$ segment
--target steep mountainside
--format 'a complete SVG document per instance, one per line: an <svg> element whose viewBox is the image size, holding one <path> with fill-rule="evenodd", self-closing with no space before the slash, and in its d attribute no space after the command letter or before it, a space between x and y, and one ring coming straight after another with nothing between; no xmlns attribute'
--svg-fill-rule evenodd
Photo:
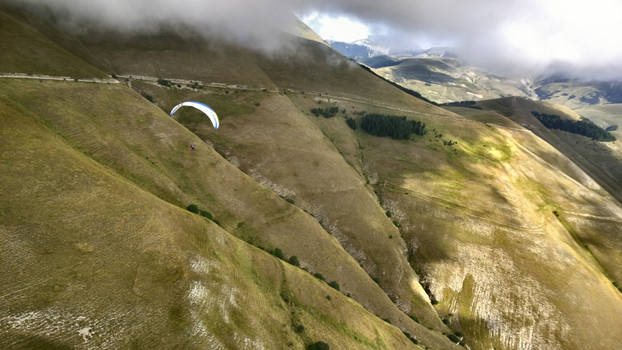
<svg viewBox="0 0 622 350"><path fill-rule="evenodd" d="M175 205L175 199L211 198L214 216L226 222L233 219L224 212L227 202L237 206L236 216L254 210L243 202L262 203L261 211L251 214L255 219L276 221L271 231L288 224L305 233L305 216L237 171L207 146L192 153L186 152L186 144L201 141L127 88L83 86L69 83L2 82L2 139L3 185L2 210L2 312L0 318L1 348L148 348L303 348L303 344L323 340L338 348L408 348L414 345L399 331L311 275L237 239L225 228ZM182 182L180 188L168 181L161 183L179 197L168 198L157 190L158 180L152 173ZM193 186L208 187L217 178L220 186L230 186L228 191L192 191ZM33 107L29 93L42 97L42 104ZM191 176L192 169L203 169L203 177ZM50 95L65 98L57 102L46 99ZM136 176L134 167L148 174ZM178 172L166 173L167 164ZM106 108L113 100L119 107ZM318 254L331 254L330 247ZM89 96L86 101L77 91Z"/></svg>
<svg viewBox="0 0 622 350"><path fill-rule="evenodd" d="M490 101L478 107L447 110L412 97L356 65L319 42L296 38L278 54L260 53L181 30L145 35L115 35L101 32L75 35L58 30L52 22L10 8L0 14L14 25L1 27L1 38L26 38L1 43L11 49L0 52L0 65L10 73L35 74L29 77L0 77L1 159L0 231L2 259L0 285L0 348L131 348L300 349L321 340L334 349L459 349L461 345L474 349L615 349L622 341L622 296L612 282L622 283L622 213L614 181L604 182L578 161L527 123L532 108L545 113L550 107L511 100ZM402 115L426 123L427 134L403 140L372 136L361 129L361 118L370 113ZM216 131L199 112L183 109L172 119L166 113L180 100L204 101L218 111L222 126ZM47 43L45 56L18 60L38 42ZM198 206L200 216L185 209L190 203ZM310 110L319 108L328 117L316 116ZM56 81L42 75L71 77ZM109 78L86 82L76 78Z"/></svg>
<svg viewBox="0 0 622 350"><path fill-rule="evenodd" d="M532 84L529 80L518 81L493 75L481 69L463 64L457 58L449 57L437 57L431 56L419 57L394 58L387 56L379 56L361 61L373 68L376 73L407 88L411 89L420 93L429 100L439 103L444 103L469 100L477 100L488 99L506 96L515 96L538 97L533 90Z"/></svg>
<svg viewBox="0 0 622 350"><path fill-rule="evenodd" d="M463 101L474 101L514 96L546 101L578 109L596 105L618 104L622 102L622 85L617 81L594 81L569 78L562 74L553 74L520 78L511 78L494 75L483 69L465 64L457 57L425 53L421 53L410 57L403 57L391 55L353 56L347 51L341 51L346 55L372 68L378 74L405 87L421 93L425 98L438 103L447 103Z"/></svg>

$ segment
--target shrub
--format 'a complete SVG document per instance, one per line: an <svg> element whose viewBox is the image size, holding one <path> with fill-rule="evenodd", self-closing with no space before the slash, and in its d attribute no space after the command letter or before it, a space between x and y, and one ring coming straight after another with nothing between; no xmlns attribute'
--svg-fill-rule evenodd
<svg viewBox="0 0 622 350"><path fill-rule="evenodd" d="M199 210L198 206L194 204L191 204L187 206L186 209L191 212L197 214L199 214Z"/></svg>
<svg viewBox="0 0 622 350"><path fill-rule="evenodd" d="M419 323L419 319L414 315L409 315L410 318L414 321L418 323Z"/></svg>
<svg viewBox="0 0 622 350"><path fill-rule="evenodd" d="M284 255L281 249L279 248L275 248L275 249L271 251L271 254L278 258L282 260L284 260Z"/></svg>
<svg viewBox="0 0 622 350"><path fill-rule="evenodd" d="M300 325L298 325L294 327L294 329L296 333L300 333L304 332L304 326Z"/></svg>
<svg viewBox="0 0 622 350"><path fill-rule="evenodd" d="M391 212L387 210L385 213L387 217L391 218L392 216Z"/></svg>
<svg viewBox="0 0 622 350"><path fill-rule="evenodd" d="M143 92L141 92L141 94L144 98L153 103L154 101L154 100L153 96L147 93Z"/></svg>
<svg viewBox="0 0 622 350"><path fill-rule="evenodd" d="M381 319L387 323L392 324L390 320L391 319L385 318L383 318Z"/></svg>
<svg viewBox="0 0 622 350"><path fill-rule="evenodd" d="M322 341L318 341L307 346L306 350L330 350L330 346L326 343Z"/></svg>
<svg viewBox="0 0 622 350"><path fill-rule="evenodd" d="M326 118L331 118L335 116L338 112L339 108L335 106L331 107L321 108L314 108L310 110L312 114L316 116L317 117L322 116Z"/></svg>
<svg viewBox="0 0 622 350"><path fill-rule="evenodd" d="M169 80L164 79L160 78L157 81L158 84L162 86L169 87L173 86L172 82Z"/></svg>
<svg viewBox="0 0 622 350"><path fill-rule="evenodd" d="M393 222L394 226L396 226L398 229L400 226L400 225L398 221L396 220L391 221Z"/></svg>
<svg viewBox="0 0 622 350"><path fill-rule="evenodd" d="M457 336L454 334L448 334L447 337L453 342L457 344L461 342L461 339Z"/></svg>
<svg viewBox="0 0 622 350"><path fill-rule="evenodd" d="M203 210L199 209L199 215L200 215L207 218L211 220L213 220L213 217L211 213L205 210Z"/></svg>
<svg viewBox="0 0 622 350"><path fill-rule="evenodd" d="M410 332L403 331L403 333L409 340L415 344L418 344L418 340L409 333Z"/></svg>
<svg viewBox="0 0 622 350"><path fill-rule="evenodd" d="M293 255L295 256L291 256L288 260L289 263L295 266L300 266L299 261L297 257L297 256Z"/></svg>
<svg viewBox="0 0 622 350"><path fill-rule="evenodd" d="M353 130L356 130L357 128L356 121L352 118L347 118L346 121L347 125Z"/></svg>
<svg viewBox="0 0 622 350"><path fill-rule="evenodd" d="M325 281L325 277L320 273L314 273L313 276L323 281Z"/></svg>
<svg viewBox="0 0 622 350"><path fill-rule="evenodd" d="M335 289L339 291L340 290L340 286L339 286L338 282L334 281L332 281L328 283L328 285Z"/></svg>

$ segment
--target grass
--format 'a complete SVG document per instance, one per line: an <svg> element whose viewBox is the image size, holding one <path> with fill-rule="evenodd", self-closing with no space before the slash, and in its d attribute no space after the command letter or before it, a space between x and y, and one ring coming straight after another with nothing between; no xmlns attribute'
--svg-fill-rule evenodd
<svg viewBox="0 0 622 350"><path fill-rule="evenodd" d="M234 335L248 337L273 348L282 348L288 338L298 342L295 332L284 332L281 327L282 305L274 291L283 265L265 253L246 244L220 228L162 199L120 174L72 146L77 140L62 138L62 121L55 125L3 96L0 100L2 107L3 163L15 165L4 169L1 179L13 189L4 193L5 198L20 200L22 204L7 207L11 201L1 200L3 222L28 229L31 234L19 237L3 235L3 241L28 243L33 247L48 247L50 254L32 252L49 265L49 269L25 261L19 251L10 251L11 258L22 263L20 272L13 263L2 266L14 278L10 288L51 277L60 282L64 272L72 266L84 280L70 282L87 288L90 298L84 298L81 290L31 288L24 293L33 301L42 293L47 301L39 307L67 308L71 305L129 312L140 320L140 326L159 332L158 341L183 347L189 339L187 330L195 326L193 312L216 341L227 346L235 346ZM286 267L285 278L295 280L298 288L292 295L302 301L299 293L312 300L316 321L305 319L305 332L314 333L319 324L334 317L343 317L334 333L326 335L323 339L350 347L364 341L366 329L370 324L391 347L400 347L407 341L397 330L387 326L351 300L318 283L303 271ZM23 305L4 299L3 315L30 311L35 304ZM122 347L127 344L116 336L108 324L100 324L98 333ZM210 302L187 299L188 291L193 290L193 298L201 298L203 288L208 293ZM24 192L15 183L25 179L35 186ZM143 347L155 341L155 337L143 336L136 340ZM69 338L58 346L81 344L82 338ZM91 249L73 249L73 242L87 242ZM119 319L121 325L136 327L134 318ZM160 322L156 314L165 309L169 322ZM187 261L209 261L210 270L203 270L204 263L194 263L192 269ZM210 339L195 335L191 341L207 344ZM300 300L297 313L311 306ZM17 339L10 331L1 343ZM25 204L24 197L30 198L35 203ZM99 266L95 272L90 269L91 263ZM24 217L17 212L35 214ZM200 213L199 205L190 207ZM94 345L104 338L94 338ZM197 302L205 306L196 308Z"/></svg>
<svg viewBox="0 0 622 350"><path fill-rule="evenodd" d="M132 186L170 208L177 208L183 212L188 203L195 203L199 212L208 211L222 222L222 226L236 234L236 227L243 229L241 236L249 235L262 244L277 243L284 251L307 260L313 269L350 286L357 286L355 298L362 300L379 300L382 292L372 281L366 282L366 275L360 268L315 221L250 180L208 148L202 146L195 152L188 152L186 146L190 142L198 144L194 136L137 94L121 86L103 86L69 83L45 83L21 81L1 81L0 88L4 101L10 101L34 119L38 125L44 125L48 133L85 159L115 176L120 183ZM206 254L220 261L227 258L218 246L205 246L209 240L201 231L194 229L192 237L196 237L195 247L206 247ZM130 224L140 205L136 204L134 209L124 214L128 219L117 218L116 213L108 218L121 220L117 225L109 225L118 229ZM248 273L244 280L261 281L266 278L266 272ZM245 199L244 212L226 209L238 202L242 193ZM24 143L29 137L23 137L25 150L46 149L50 147ZM244 328L250 324L241 313L231 313ZM300 237L314 237L308 241L318 248L310 249L300 244ZM208 317L203 320L206 326L215 326L217 320ZM171 280L158 278L164 286L184 277ZM390 314L393 306L389 303L381 308ZM5 213L17 219L22 217L12 210ZM123 281L134 281L131 276L120 275ZM141 214L146 220L151 213L148 209ZM102 199L101 205L104 209L111 202ZM101 249L99 245L90 244L96 253ZM345 274L335 272L335 261L339 267ZM100 228L95 219L93 223L93 232ZM106 101L115 100L117 104L111 108ZM319 253L325 257L319 259L310 255ZM153 293L166 293L165 289L156 289ZM80 276L91 276L85 271L79 271ZM301 232L302 236L292 236L290 232ZM217 182L208 181L215 176L221 180ZM176 311L171 314L179 319L180 312ZM42 211L41 215L59 216ZM46 305L54 301L46 296ZM213 281L221 284L226 282L220 279ZM307 331L314 327L305 323ZM36 95L35 103L28 103ZM119 118L129 114L133 118ZM47 244L48 248L54 250L53 245ZM330 302L336 302L333 295ZM142 166L132 166L138 162ZM219 336L226 338L225 332Z"/></svg>
<svg viewBox="0 0 622 350"><path fill-rule="evenodd" d="M117 38L85 38L84 47L64 45L106 71L216 81L242 82L263 87L295 87L368 99L332 101L347 112L328 119L304 115L315 103L310 94L226 93L224 89L187 90L137 83L136 89L152 96L158 107L124 86L97 86L73 83L0 81L3 122L2 162L3 206L2 242L12 242L2 272L9 292L24 287L25 299L45 311L51 306L68 307L66 300L97 300L94 310L132 311L150 333L170 338L143 336L138 340L143 348L164 341L174 347L189 347L186 336L158 320L164 318L183 324L197 319L228 347L235 347L230 334L265 340L265 348L284 348L290 343L302 346L321 339L335 348L401 348L413 346L400 330L404 329L430 348L449 348L449 339L414 322L399 310L358 264L362 265L427 327L447 332L417 281L414 266L432 283L439 312L446 313L455 298L459 299L457 316L471 346L502 347L500 339L515 339L526 327L545 342L531 345L578 349L589 343L613 348L622 339L607 330L621 328L619 296L606 279L569 246L549 220L555 220L545 201L519 188L520 180L534 181L549 191L556 208L575 208L577 212L598 213L615 204L610 198L565 178L561 161L551 161L556 151L526 135L468 120L410 97L341 64L327 66L320 60L310 65L296 57L289 66L259 58L246 50L223 45L221 53L164 35L120 42ZM436 140L397 141L374 138L347 127L342 114L358 118L354 112L396 113L372 101L412 109L404 113L444 135ZM191 115L180 114L182 125L164 113L180 99L203 99L223 113L223 127L216 132ZM321 281L244 243L232 235L294 255L354 296L350 300ZM545 306L546 322L532 323L526 313L503 314L494 324L503 324L502 332L490 335L485 316L500 310L516 310L518 304L531 311ZM193 282L201 283L221 304L189 304L188 295ZM579 232L601 233L597 246L616 246L616 227L587 230L589 219ZM222 228L182 209L192 202L221 221ZM219 152L239 159L239 169L224 159L201 139L212 141ZM493 280L484 272L497 266L513 267ZM555 334L562 323L573 329L573 334L560 341ZM46 275L57 277L39 287L26 285L32 279ZM359 306L358 302L397 325L389 326ZM323 49L310 45L306 52L326 60ZM272 193L295 194L295 207ZM11 298L9 310L28 311ZM537 293L541 290L552 291L554 302ZM399 221L403 240L399 236L391 220ZM458 140L458 145L447 147L442 140ZM197 152L188 152L188 144L199 145ZM304 333L296 333L295 325L305 325ZM326 234L316 218L335 236ZM530 147L532 154L514 146ZM290 292L280 293L285 282ZM90 299L77 292L87 290Z"/></svg>
<svg viewBox="0 0 622 350"><path fill-rule="evenodd" d="M39 74L58 76L68 76L74 78L102 78L107 76L101 71L95 68L79 57L63 48L29 25L19 20L13 15L0 9L0 54L0 66L3 73L16 73Z"/></svg>

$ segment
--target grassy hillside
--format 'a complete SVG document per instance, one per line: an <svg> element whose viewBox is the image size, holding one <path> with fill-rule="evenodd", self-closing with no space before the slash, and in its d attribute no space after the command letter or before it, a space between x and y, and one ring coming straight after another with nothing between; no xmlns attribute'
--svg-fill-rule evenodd
<svg viewBox="0 0 622 350"><path fill-rule="evenodd" d="M6 259L2 267L2 311L0 315L0 342L3 348L143 348L152 347L215 348L300 348L322 339L335 348L365 348L376 349L417 348L399 330L367 312L357 304L300 269L283 262L235 238L216 224L162 200L72 146L38 115L30 113L24 106L2 97L0 101L2 124L2 158L3 166L2 227L2 252Z"/></svg>
<svg viewBox="0 0 622 350"><path fill-rule="evenodd" d="M443 57L410 57L400 59L396 61L387 60L386 65L381 65L376 62L370 62L375 65L374 71L378 74L405 87L421 93L425 98L438 103L443 103L459 101L489 99L504 96L536 96L530 90L529 86L515 80L499 77L480 69L462 64L458 59Z"/></svg>
<svg viewBox="0 0 622 350"><path fill-rule="evenodd" d="M430 299L439 301L435 308L452 332L466 335L465 342L473 348L541 348L596 349L612 347L619 340L608 332L591 328L583 316L595 310L613 329L620 326L616 311L621 307L619 293L612 283L619 280L619 230L622 214L619 205L588 176L562 154L515 122L494 111L461 108L470 112L465 118L450 112L438 113L414 110L400 112L428 124L429 134L410 141L398 141L370 136L359 130L352 131L345 122L345 117L360 118L360 112L392 114L397 111L374 103L366 104L337 99L327 100L292 93L271 97L254 104L255 111L232 116L226 111L221 129L216 133L200 114L182 113L179 120L191 130L210 142L243 170L318 218L373 277L377 277L369 264L368 251L377 253L383 242L377 238L367 242L360 232L349 231L362 220L358 213L369 215L361 199L353 200L347 192L355 192L356 187L342 190L340 180L360 176L396 227L400 235L398 246L416 272ZM153 84L138 87L151 94L162 107L170 105L169 96L199 99L212 103L219 99L213 92L164 89ZM313 107L339 106L339 113L333 118L316 117L307 112ZM326 139L309 139L314 131L300 114L319 128ZM325 146L327 139L343 159L330 160L331 145ZM251 97L238 94L233 98L239 102ZM388 242L399 238L387 231ZM449 140L458 143L449 147L443 142ZM403 299L399 295L395 302L402 307ZM594 229L577 232L578 228L590 227ZM287 98L297 109L287 107ZM339 196L331 197L331 191L339 191ZM352 169L343 168L344 162ZM382 287L386 282L379 278Z"/></svg>
<svg viewBox="0 0 622 350"><path fill-rule="evenodd" d="M256 88L275 89L294 89L303 91L371 99L406 106L412 106L412 100L409 95L369 74L355 63L337 53L323 43L294 36L283 42L283 47L277 51L267 52L258 52L225 42L200 36L190 30L179 28L154 34L126 34L114 32L89 32L81 34L68 34L57 29L53 21L41 16L23 16L20 11L8 8L4 10L5 15L14 17L43 32L58 45L86 60L92 65L109 74L124 75L139 75L163 78L173 78L231 84L239 84ZM306 28L300 35L309 38Z"/></svg>
<svg viewBox="0 0 622 350"><path fill-rule="evenodd" d="M12 73L43 74L59 76L68 76L74 78L97 78L106 77L105 73L86 64L82 59L67 51L51 40L27 24L16 19L8 13L0 11L0 73Z"/></svg>
<svg viewBox="0 0 622 350"><path fill-rule="evenodd" d="M452 349L458 341L472 349L614 349L622 340L616 329L622 329L620 286L622 207L567 150L550 141L567 137L540 127L531 110L580 117L555 106L510 99L484 102L479 109L455 107L448 111L412 97L339 56L320 43L295 39L293 49L274 57L181 32L147 36L117 36L106 33L77 37L56 31L34 17L27 23L45 37L82 60L75 69L98 69L110 73L192 80L165 87L150 79L121 79L122 84L88 84L76 82L0 79L0 114L3 119L1 182L1 253L9 257L1 269L0 345L4 347L66 347L294 348L301 349L315 341L325 341L336 349L390 349L417 348L402 331L418 339L420 348ZM402 115L425 123L429 133L404 140L376 137L346 123L348 117L358 122L365 114ZM216 132L200 113L183 108L173 119L166 114L179 100L201 100L218 110L222 127ZM310 109L337 107L333 117L313 116ZM183 209L191 203L204 211L205 218ZM27 65L37 73L39 62ZM283 260L298 261L299 269Z"/></svg>
<svg viewBox="0 0 622 350"><path fill-rule="evenodd" d="M165 109L177 100L199 100L214 104L222 97L234 104L246 101L255 108L252 112L235 115L230 114L226 108L222 110L222 127L215 133L210 124L199 113L180 113L179 121L202 138L214 143L217 150L226 155L247 174L315 217L380 285L405 313L417 316L424 324L440 330L444 327L429 304L428 299L401 251L405 249L399 238L399 233L377 202L372 192L365 187L365 180L345 162L343 158L330 142L286 96L255 93L237 93L232 99L212 92L184 91L144 86L142 90L150 94ZM259 97L264 97L260 102L253 102ZM353 294L356 290L346 289Z"/></svg>
<svg viewBox="0 0 622 350"><path fill-rule="evenodd" d="M425 344L444 343L442 335L436 335L415 323L397 309L383 292L334 239L329 236L314 219L257 184L223 159L206 145L200 147L201 141L136 93L120 86L49 82L3 81L3 95L33 112L75 148L149 192L168 202L183 207L192 202L207 210L229 231L258 246L281 249L289 257L296 254L303 267L314 273L320 273L329 281L338 281L343 293L350 294L373 312L391 320L417 337ZM199 145L196 152L188 151L189 144Z"/></svg>
<svg viewBox="0 0 622 350"><path fill-rule="evenodd" d="M556 113L570 119L578 118L576 114L565 114L566 110L553 105L517 100L512 103L507 100L482 102L482 106L500 110L511 119L521 122L555 148L559 155L552 159L550 152L533 147L532 151L542 158L550 162L555 162L556 167L584 186L608 196L617 197L618 201L608 200L597 205L600 201L592 200L593 210L587 212L575 204L583 202L568 195L568 191L548 191L548 196L557 198L557 202L568 202L569 207L558 211L558 213L567 212L568 217L558 216L570 233L577 236L581 244L597 259L611 279L615 281L620 278L621 259L618 251L621 243L618 232L619 222L617 218L619 210L619 182L612 175L620 166L620 160L616 155L619 141L608 143L598 143L581 136L557 130L550 130L543 127L537 120L526 113L527 110L537 110L547 113ZM603 188L609 190L606 194Z"/></svg>
<svg viewBox="0 0 622 350"><path fill-rule="evenodd" d="M611 130L612 134L618 138L620 138L622 130L622 104L606 104L604 105L599 105L591 106L575 109L575 112L591 120L601 127L604 128L616 127Z"/></svg>
<svg viewBox="0 0 622 350"><path fill-rule="evenodd" d="M504 115L522 124L544 139L558 149L580 167L616 198L622 202L622 185L619 180L622 170L622 155L620 147L620 141L612 142L597 142L583 136L557 130L551 130L544 127L530 112L535 111L559 115L565 118L576 120L580 118L579 114L566 107L545 103L534 102L521 99L503 99L488 101L481 104L487 108L499 111Z"/></svg>
<svg viewBox="0 0 622 350"><path fill-rule="evenodd" d="M400 224L400 230L408 247L409 259L439 303L436 310L452 327L467 335L466 343L475 348L543 348L586 349L615 348L614 334L593 328L585 322L585 314L596 311L615 328L620 327L620 320L610 308L621 308L620 295L611 282L619 280L622 212L618 203L554 148L521 128L495 126L489 116L487 123L445 119L439 127L437 116L412 113L413 117L435 127L442 136L435 140L434 134L411 141L390 141L356 132L369 177L377 179L375 187L384 206ZM440 140L455 140L458 145L447 147ZM584 184L569 176L582 177Z"/></svg>

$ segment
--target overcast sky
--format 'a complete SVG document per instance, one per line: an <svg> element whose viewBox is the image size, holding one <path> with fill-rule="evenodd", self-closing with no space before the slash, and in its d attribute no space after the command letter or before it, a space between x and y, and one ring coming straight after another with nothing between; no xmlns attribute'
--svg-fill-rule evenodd
<svg viewBox="0 0 622 350"><path fill-rule="evenodd" d="M352 1L327 1L306 10L301 17L321 35L332 40L364 39L368 37L395 50L436 46L451 46L462 57L473 63L508 73L541 70L552 65L577 71L578 75L605 78L609 76L621 77L622 57L622 0L595 0L587 1L565 0L425 0L421 1L395 0L388 2L369 0Z"/></svg>
<svg viewBox="0 0 622 350"><path fill-rule="evenodd" d="M384 1L374 0L152 0L12 0L16 2L46 4L71 15L71 22L103 25L126 30L152 30L163 23L184 23L199 28L209 34L221 36L247 44L275 47L281 39L275 36L274 28L291 25L293 12L311 25L316 32L327 39L349 41L370 38L380 44L396 50L435 46L450 46L462 57L472 63L503 72L518 72L542 69L551 65L563 66L585 76L595 76L603 79L613 76L620 78L622 57L622 0L593 0L587 1L565 0L399 0Z"/></svg>

